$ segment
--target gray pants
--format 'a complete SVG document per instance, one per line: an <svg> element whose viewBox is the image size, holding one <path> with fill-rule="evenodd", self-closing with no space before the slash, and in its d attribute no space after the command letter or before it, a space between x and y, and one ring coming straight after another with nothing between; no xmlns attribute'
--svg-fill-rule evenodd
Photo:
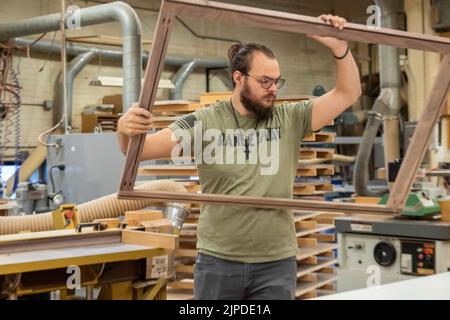
<svg viewBox="0 0 450 320"><path fill-rule="evenodd" d="M294 256L286 259L271 262L261 263L245 263L225 260L201 253L199 253L196 260L194 276L194 296L195 300L236 300L241 299L258 300L295 300L297 264Z"/></svg>

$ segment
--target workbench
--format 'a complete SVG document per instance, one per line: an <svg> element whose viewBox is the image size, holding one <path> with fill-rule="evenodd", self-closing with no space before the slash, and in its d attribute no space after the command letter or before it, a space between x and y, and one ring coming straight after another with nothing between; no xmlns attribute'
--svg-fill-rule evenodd
<svg viewBox="0 0 450 320"><path fill-rule="evenodd" d="M152 257L166 257L178 244L178 237L171 235L162 235L141 231L114 229L101 231L85 230L79 233L74 229L27 233L0 236L0 293L14 299L22 296L59 290L64 292L63 297L67 289L67 280L71 274L68 268L75 265L80 268L80 283L82 287L93 286L102 288L103 292L100 297L106 299L134 299L147 298L146 289L158 282L158 277L151 277L156 273L152 269ZM159 286L165 288L165 281L160 281ZM157 293L153 291L152 297Z"/></svg>

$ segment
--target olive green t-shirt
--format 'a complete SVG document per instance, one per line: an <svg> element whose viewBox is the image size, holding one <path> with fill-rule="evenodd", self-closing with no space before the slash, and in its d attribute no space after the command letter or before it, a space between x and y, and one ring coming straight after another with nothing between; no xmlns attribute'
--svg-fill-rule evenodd
<svg viewBox="0 0 450 320"><path fill-rule="evenodd" d="M270 120L258 122L254 116L242 116L235 110L234 114L230 101L221 101L214 105L200 109L177 120L167 127L172 129L179 140L191 143L189 151L195 156L200 181L203 193L255 196L267 198L273 197L292 198L296 172L298 165L300 143L304 136L311 134L312 100L295 103L285 103L274 108L273 116ZM197 231L198 240L197 247L201 252L224 259L252 263L274 261L297 255L298 250L293 213L288 210L240 207L228 205L202 205Z"/></svg>

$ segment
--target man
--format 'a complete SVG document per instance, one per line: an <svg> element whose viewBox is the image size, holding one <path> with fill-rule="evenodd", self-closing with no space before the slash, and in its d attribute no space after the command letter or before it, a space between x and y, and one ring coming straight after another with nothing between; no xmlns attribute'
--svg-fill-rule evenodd
<svg viewBox="0 0 450 320"><path fill-rule="evenodd" d="M141 160L155 159L170 156L181 141L187 147L192 142L197 144L194 150L202 191L206 193L291 198L298 161L299 146L304 136L325 126L357 100L361 93L359 71L346 42L333 37L309 36L330 48L337 61L337 79L335 89L311 101L273 106L278 90L284 84L278 62L270 49L258 44L233 45L229 51L230 65L234 86L231 99L199 110L176 121L168 127L154 134L147 135ZM194 275L195 285L194 294L196 299L295 299L297 265L295 257L298 251L293 214L286 210L236 207L221 205L203 205L198 226L198 254ZM125 154L130 136L147 133L152 123L152 113L134 106L119 120L118 132L120 148ZM224 155L233 162L208 161L202 151L208 151L206 141L195 141L196 130L215 132L215 152L209 152L209 159L222 159L223 153L232 151L231 157ZM270 156L279 163L274 170L263 173L262 155L263 145L271 150ZM337 16L321 15L322 21L342 30L347 20Z"/></svg>

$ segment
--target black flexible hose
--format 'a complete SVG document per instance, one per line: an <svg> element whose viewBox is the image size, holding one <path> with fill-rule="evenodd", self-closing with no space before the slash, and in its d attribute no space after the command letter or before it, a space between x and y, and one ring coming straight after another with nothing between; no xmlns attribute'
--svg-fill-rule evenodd
<svg viewBox="0 0 450 320"><path fill-rule="evenodd" d="M55 183L54 185L53 170L54 168L58 168L62 171L66 170L65 169L65 164L63 163L59 163L51 166L49 170L49 175L52 191L54 193L56 192Z"/></svg>
<svg viewBox="0 0 450 320"><path fill-rule="evenodd" d="M388 106L387 100L381 93L380 96L374 103L373 110L368 113L368 118L361 143L359 147L355 162L353 177L353 182L356 194L362 196L379 197L388 192L388 189L374 191L369 189L367 185L369 180L368 165L378 130L383 122L383 118Z"/></svg>

